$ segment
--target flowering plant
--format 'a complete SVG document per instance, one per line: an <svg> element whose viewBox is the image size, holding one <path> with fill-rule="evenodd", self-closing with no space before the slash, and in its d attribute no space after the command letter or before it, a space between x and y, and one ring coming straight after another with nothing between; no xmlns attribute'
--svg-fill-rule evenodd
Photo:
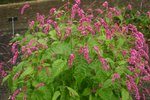
<svg viewBox="0 0 150 100"><path fill-rule="evenodd" d="M130 24L131 23L135 25L136 27L137 25L137 29L143 32L144 35L146 39L149 39L150 37L150 33L149 35L150 31L150 11L142 11L144 12L140 11L139 11L132 9L132 5L130 4L129 4L127 9L124 10L124 21L126 24Z"/></svg>
<svg viewBox="0 0 150 100"><path fill-rule="evenodd" d="M148 46L145 41L143 34L137 30L136 26L129 24L129 25L114 23L113 18L117 15L122 21L122 16L120 11L115 8L108 8L108 2L104 2L102 5L105 10L98 9L94 10L99 14L95 17L92 13L88 14L82 10L79 6L81 2L80 0L76 0L76 3L70 8L70 4L68 3L64 5L62 10L57 10L54 8L50 9L49 16L45 17L44 15L37 14L37 18L36 21L31 21L29 24L29 30L22 36L18 36L13 39L14 42L12 46L12 52L14 55L12 62L14 65L13 69L8 74L4 79L3 82L7 80L9 86L12 93L11 98L13 100L17 99L18 100L22 99L27 100L89 100L120 100L118 99L127 100L132 100L132 92L134 93L137 100L140 100L140 98L145 98L145 94L140 95L139 89L142 85L142 81L150 81L150 69L148 63L149 59L148 52ZM20 54L21 60L19 63L16 63L17 59ZM102 12L105 16L103 19L101 16ZM150 91L147 88L146 91Z"/></svg>

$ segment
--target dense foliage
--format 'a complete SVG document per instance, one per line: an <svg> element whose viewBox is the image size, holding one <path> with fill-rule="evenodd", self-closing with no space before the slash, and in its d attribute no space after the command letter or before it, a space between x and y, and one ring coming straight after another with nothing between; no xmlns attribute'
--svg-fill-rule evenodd
<svg viewBox="0 0 150 100"><path fill-rule="evenodd" d="M142 88L142 82L150 80L150 69L148 63L149 59L148 52L148 46L142 33L137 29L135 25L125 23L123 14L119 10L115 8L108 7L108 2L104 2L102 5L104 10L98 9L94 10L98 15L94 16L91 12L85 13L80 7L80 0L76 0L76 2L71 8L69 3L65 4L61 9L57 10L53 7L50 11L49 16L37 14L37 20L29 22L29 30L22 36L17 36L13 39L12 52L14 56L12 59L13 68L4 79L3 82L7 81L10 89L12 93L11 98L13 100L17 99L18 100L64 100L118 100L132 100L133 96L134 93L137 100L144 99L148 89L144 89L143 95L139 91L140 88ZM116 21L116 18L120 20L120 22ZM19 62L16 60L19 59Z"/></svg>

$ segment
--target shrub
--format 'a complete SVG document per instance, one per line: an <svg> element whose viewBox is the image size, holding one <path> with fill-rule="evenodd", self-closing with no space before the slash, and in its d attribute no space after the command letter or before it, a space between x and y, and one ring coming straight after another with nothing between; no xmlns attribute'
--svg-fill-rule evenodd
<svg viewBox="0 0 150 100"><path fill-rule="evenodd" d="M141 97L140 95L139 88L141 88L143 81L149 81L150 77L149 73L150 69L148 65L149 58L148 53L148 46L145 41L143 34L137 30L136 26L131 24L127 25L123 23L118 24L118 23L114 21L114 18L119 18L122 23L123 17L120 11L115 8L108 7L108 2L104 2L102 5L104 10L98 9L94 10L99 14L95 16L91 13L87 14L79 7L80 3L80 0L76 1L76 2L71 8L69 3L65 4L62 9L56 10L55 8L51 8L49 16L37 14L37 20L29 22L29 30L22 36L17 36L13 39L12 52L14 56L12 59L12 63L15 64L13 68L4 79L3 82L7 81L12 94L11 98L12 100L16 99L21 100L21 99L28 100L86 100L120 100L118 99L127 100L132 100L132 93L134 93L137 100L141 98L145 98L145 94ZM20 61L16 63L18 56L20 56Z"/></svg>

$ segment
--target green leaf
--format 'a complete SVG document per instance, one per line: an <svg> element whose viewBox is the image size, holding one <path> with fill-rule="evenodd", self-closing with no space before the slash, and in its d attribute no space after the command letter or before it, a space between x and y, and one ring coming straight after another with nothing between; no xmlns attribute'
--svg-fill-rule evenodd
<svg viewBox="0 0 150 100"><path fill-rule="evenodd" d="M129 93L126 89L122 88L121 90L122 100L130 100Z"/></svg>
<svg viewBox="0 0 150 100"><path fill-rule="evenodd" d="M99 100L119 100L113 93L112 89L110 88L106 88L104 89L100 89L95 93L97 94L101 97L99 98L103 98Z"/></svg>
<svg viewBox="0 0 150 100"><path fill-rule="evenodd" d="M75 96L79 97L79 94L73 89L67 86L66 87L69 91L70 96L77 97Z"/></svg>
<svg viewBox="0 0 150 100"><path fill-rule="evenodd" d="M38 42L42 44L45 44L46 46L47 42L43 39L39 39Z"/></svg>
<svg viewBox="0 0 150 100"><path fill-rule="evenodd" d="M126 68L123 66L119 66L114 70L120 75L123 75L121 74L125 73Z"/></svg>
<svg viewBox="0 0 150 100"><path fill-rule="evenodd" d="M86 88L86 90L85 88L82 94L84 96L90 95L91 91L91 89L90 88Z"/></svg>
<svg viewBox="0 0 150 100"><path fill-rule="evenodd" d="M123 38L119 38L117 41L117 48L118 48L122 47L125 41L125 39Z"/></svg>
<svg viewBox="0 0 150 100"><path fill-rule="evenodd" d="M22 78L26 76L27 75L31 75L33 72L34 71L32 67L27 67L23 73L21 74L20 78Z"/></svg>
<svg viewBox="0 0 150 100"><path fill-rule="evenodd" d="M92 100L92 95L89 95L89 100Z"/></svg>
<svg viewBox="0 0 150 100"><path fill-rule="evenodd" d="M56 31L54 30L53 30L49 32L50 38L54 40L58 40L57 39Z"/></svg>
<svg viewBox="0 0 150 100"><path fill-rule="evenodd" d="M60 91L56 91L53 96L52 100L57 100L57 99L60 95Z"/></svg>
<svg viewBox="0 0 150 100"><path fill-rule="evenodd" d="M8 75L7 76L3 78L1 85L5 84L3 83L5 82L9 79L11 75L10 74Z"/></svg>
<svg viewBox="0 0 150 100"><path fill-rule="evenodd" d="M106 88L110 87L112 84L112 79L107 79L103 84L103 88L102 86L103 89Z"/></svg>
<svg viewBox="0 0 150 100"><path fill-rule="evenodd" d="M66 68L67 61L65 60L59 59L55 61L54 62L52 65L52 74L53 78L54 78L60 74L61 72L65 71L67 67Z"/></svg>

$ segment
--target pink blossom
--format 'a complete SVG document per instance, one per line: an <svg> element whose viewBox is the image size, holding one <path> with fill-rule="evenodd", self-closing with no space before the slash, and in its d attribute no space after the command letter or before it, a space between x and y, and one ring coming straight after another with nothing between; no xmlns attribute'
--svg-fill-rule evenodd
<svg viewBox="0 0 150 100"><path fill-rule="evenodd" d="M149 60L149 55L142 49L141 48L139 52L141 56L142 55L148 62Z"/></svg>
<svg viewBox="0 0 150 100"><path fill-rule="evenodd" d="M32 53L31 49L29 48L25 49L27 50L27 55L31 55Z"/></svg>
<svg viewBox="0 0 150 100"><path fill-rule="evenodd" d="M95 34L95 32L91 26L87 26L86 28L92 35L93 37Z"/></svg>
<svg viewBox="0 0 150 100"><path fill-rule="evenodd" d="M22 48L22 52L23 54L26 50L26 47L25 46L22 46L21 50Z"/></svg>
<svg viewBox="0 0 150 100"><path fill-rule="evenodd" d="M107 61L105 60L107 59L102 58L100 54L100 52L97 46L94 46L94 48L98 56L100 63L101 61L102 66L105 71L109 70L110 67L109 66Z"/></svg>
<svg viewBox="0 0 150 100"><path fill-rule="evenodd" d="M121 14L121 12L120 11L116 11L115 14L115 16L120 16Z"/></svg>
<svg viewBox="0 0 150 100"><path fill-rule="evenodd" d="M148 44L144 44L144 49L147 54L149 54L149 48Z"/></svg>
<svg viewBox="0 0 150 100"><path fill-rule="evenodd" d="M20 89L15 90L12 96L11 95L11 100L16 100L17 93L18 95L21 91L21 87Z"/></svg>
<svg viewBox="0 0 150 100"><path fill-rule="evenodd" d="M100 32L100 26L101 26L100 22L98 22L94 23L94 24L96 31Z"/></svg>
<svg viewBox="0 0 150 100"><path fill-rule="evenodd" d="M134 83L134 78L131 76L127 75L127 78L130 80L126 82L128 82L127 86L128 88L130 92L131 88L134 90L136 95L137 96L135 96L137 100L140 100L140 96L138 88L135 82ZM128 87L129 83L131 87L132 88Z"/></svg>
<svg viewBox="0 0 150 100"><path fill-rule="evenodd" d="M112 82L113 82L117 79L118 81L120 79L120 75L118 73L114 73L112 78Z"/></svg>
<svg viewBox="0 0 150 100"><path fill-rule="evenodd" d="M148 10L147 15L150 20L150 11L149 12Z"/></svg>
<svg viewBox="0 0 150 100"><path fill-rule="evenodd" d="M122 55L125 56L126 56L127 52L127 50L123 50Z"/></svg>
<svg viewBox="0 0 150 100"><path fill-rule="evenodd" d="M111 39L112 38L112 34L110 30L106 28L105 29L106 35L106 39Z"/></svg>
<svg viewBox="0 0 150 100"><path fill-rule="evenodd" d="M104 12L100 9L95 9L95 11L101 14Z"/></svg>
<svg viewBox="0 0 150 100"><path fill-rule="evenodd" d="M56 12L56 8L51 8L49 12L51 15L55 12Z"/></svg>
<svg viewBox="0 0 150 100"><path fill-rule="evenodd" d="M85 44L84 48L83 52L84 50L84 56L88 63L89 65L91 61L89 54L88 46L86 45Z"/></svg>
<svg viewBox="0 0 150 100"><path fill-rule="evenodd" d="M130 4L128 4L127 8L129 9L127 10L132 10L132 5Z"/></svg>
<svg viewBox="0 0 150 100"><path fill-rule="evenodd" d="M122 32L124 33L128 33L128 27L126 26L122 26Z"/></svg>
<svg viewBox="0 0 150 100"><path fill-rule="evenodd" d="M15 64L19 53L17 50L14 55L12 60L12 64Z"/></svg>
<svg viewBox="0 0 150 100"><path fill-rule="evenodd" d="M66 38L71 34L72 30L72 28L70 27L66 27L66 30L64 38Z"/></svg>
<svg viewBox="0 0 150 100"><path fill-rule="evenodd" d="M55 21L51 24L53 24L56 31L58 37L62 36L61 35L59 27L56 21Z"/></svg>
<svg viewBox="0 0 150 100"><path fill-rule="evenodd" d="M15 80L20 76L21 72L22 71L20 71L16 73L13 78L13 82Z"/></svg>
<svg viewBox="0 0 150 100"><path fill-rule="evenodd" d="M108 7L108 2L106 1L101 5L104 7Z"/></svg>
<svg viewBox="0 0 150 100"><path fill-rule="evenodd" d="M57 18L61 17L64 13L64 11L60 11L57 15L56 13L56 18Z"/></svg>
<svg viewBox="0 0 150 100"><path fill-rule="evenodd" d="M1 62L0 65L0 78L2 78L6 76L7 74L5 70L3 69L4 63L5 62Z"/></svg>
<svg viewBox="0 0 150 100"><path fill-rule="evenodd" d="M146 100L145 95L143 92L143 100Z"/></svg>
<svg viewBox="0 0 150 100"><path fill-rule="evenodd" d="M50 24L54 21L52 19L48 19L47 22L47 24Z"/></svg>
<svg viewBox="0 0 150 100"><path fill-rule="evenodd" d="M82 54L83 52L83 47L80 47L79 52L79 54Z"/></svg>
<svg viewBox="0 0 150 100"><path fill-rule="evenodd" d="M41 14L37 13L37 21L40 25L40 27L43 27L45 23L45 16L43 15L39 15Z"/></svg>
<svg viewBox="0 0 150 100"><path fill-rule="evenodd" d="M24 5L23 6L21 9L21 15L23 15L25 10L31 6L27 3Z"/></svg>
<svg viewBox="0 0 150 100"><path fill-rule="evenodd" d="M83 16L84 18L84 11L80 8L79 8L78 4L74 4L72 7L71 16L72 19L74 19L76 14L78 14L78 16L82 18Z"/></svg>
<svg viewBox="0 0 150 100"><path fill-rule="evenodd" d="M32 21L29 23L29 27L32 29L34 27L34 23L36 22Z"/></svg>
<svg viewBox="0 0 150 100"><path fill-rule="evenodd" d="M148 95L149 97L150 95L150 91L146 88L145 87L145 91Z"/></svg>
<svg viewBox="0 0 150 100"><path fill-rule="evenodd" d="M13 54L17 51L16 46L20 43L18 41L14 43L13 42L12 49L11 50Z"/></svg>
<svg viewBox="0 0 150 100"><path fill-rule="evenodd" d="M113 12L116 12L116 8L111 8L110 6L109 10Z"/></svg>
<svg viewBox="0 0 150 100"><path fill-rule="evenodd" d="M75 0L75 1L78 5L82 2L80 0Z"/></svg>
<svg viewBox="0 0 150 100"><path fill-rule="evenodd" d="M25 95L24 94L23 100L28 100L26 98L28 97Z"/></svg>
<svg viewBox="0 0 150 100"><path fill-rule="evenodd" d="M94 48L97 54L99 54L99 50L98 46L94 46Z"/></svg>
<svg viewBox="0 0 150 100"><path fill-rule="evenodd" d="M140 11L137 11L137 16L140 16L141 15Z"/></svg>
<svg viewBox="0 0 150 100"><path fill-rule="evenodd" d="M107 16L108 18L112 18L113 14L112 16L112 12L108 12Z"/></svg>
<svg viewBox="0 0 150 100"><path fill-rule="evenodd" d="M73 64L74 58L75 60L75 55L74 54L70 54L68 61L68 65L71 67Z"/></svg>
<svg viewBox="0 0 150 100"><path fill-rule="evenodd" d="M45 34L48 34L50 29L50 25L49 24L47 25L46 26L43 31L44 31Z"/></svg>
<svg viewBox="0 0 150 100"><path fill-rule="evenodd" d="M92 93L96 93L97 90L96 89L92 89L91 91Z"/></svg>

